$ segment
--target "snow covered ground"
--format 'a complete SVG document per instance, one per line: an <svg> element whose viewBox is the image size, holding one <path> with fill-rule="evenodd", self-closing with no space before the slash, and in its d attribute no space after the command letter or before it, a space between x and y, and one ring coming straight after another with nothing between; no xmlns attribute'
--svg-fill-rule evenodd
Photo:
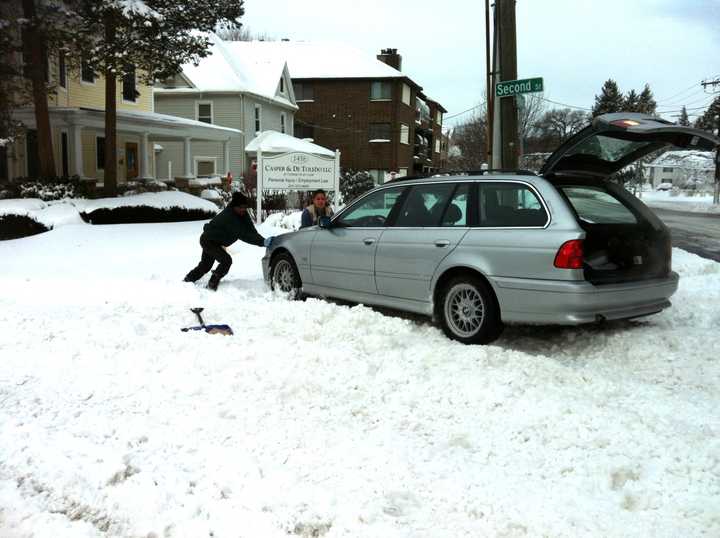
<svg viewBox="0 0 720 538"><path fill-rule="evenodd" d="M673 210L703 213L716 213L720 214L720 205L713 205L713 195L691 196L680 194L673 197L669 191L652 191L642 193L642 200L647 206Z"/></svg>
<svg viewBox="0 0 720 538"><path fill-rule="evenodd" d="M675 267L683 276L672 309L643 321L616 323L600 328L508 328L496 345L470 348L450 341L428 323L317 300L291 303L268 292L261 280L259 248L238 244L231 249L236 263L216 294L179 280L199 260L198 236L203 222L109 226L68 225L37 236L0 243L0 535L4 537L282 537L643 536L720 536L720 308L720 265L675 249ZM196 324L189 307L204 306L207 323L229 323L237 333L232 337L180 332L181 327ZM284 230L262 228L265 235Z"/></svg>

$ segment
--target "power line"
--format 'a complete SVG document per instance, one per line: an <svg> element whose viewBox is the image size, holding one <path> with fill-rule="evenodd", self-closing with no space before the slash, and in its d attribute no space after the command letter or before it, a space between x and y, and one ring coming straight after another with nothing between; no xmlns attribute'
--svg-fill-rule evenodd
<svg viewBox="0 0 720 538"><path fill-rule="evenodd" d="M697 90L697 83L693 83L692 85L685 89L678 92L672 96L665 99L659 100L658 99L659 104L661 102L665 102L670 101L689 91L694 89Z"/></svg>
<svg viewBox="0 0 720 538"><path fill-rule="evenodd" d="M446 120L452 119L459 116L475 110L479 108L485 107L485 103L481 103L461 112L450 115L447 115L443 118Z"/></svg>
<svg viewBox="0 0 720 538"><path fill-rule="evenodd" d="M591 108L577 106L555 101L547 98L541 97L542 100L553 104L563 106L567 108L570 108L579 110L588 111L588 112L592 110Z"/></svg>

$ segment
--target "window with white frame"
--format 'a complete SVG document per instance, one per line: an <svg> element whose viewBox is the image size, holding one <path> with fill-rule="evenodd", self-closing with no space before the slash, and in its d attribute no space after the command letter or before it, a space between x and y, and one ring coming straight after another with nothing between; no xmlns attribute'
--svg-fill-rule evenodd
<svg viewBox="0 0 720 538"><path fill-rule="evenodd" d="M95 73L89 65L85 58L81 59L81 82L93 84L95 83Z"/></svg>
<svg viewBox="0 0 720 538"><path fill-rule="evenodd" d="M254 114L255 132L258 133L262 132L262 108L260 104L256 104L254 110Z"/></svg>
<svg viewBox="0 0 720 538"><path fill-rule="evenodd" d="M440 153L440 141L438 138L435 142L435 153Z"/></svg>
<svg viewBox="0 0 720 538"><path fill-rule="evenodd" d="M137 96L139 95L136 88L136 81L135 66L128 66L126 72L122 78L122 91L123 101L128 102L136 102Z"/></svg>
<svg viewBox="0 0 720 538"><path fill-rule="evenodd" d="M313 87L310 83L306 83L294 82L293 85L295 97L296 102L309 101L314 101L314 91Z"/></svg>
<svg viewBox="0 0 720 538"><path fill-rule="evenodd" d="M199 177L204 176L210 176L216 174L216 157L203 157L197 156L194 157L195 167L195 175Z"/></svg>
<svg viewBox="0 0 720 538"><path fill-rule="evenodd" d="M66 59L64 51L59 51L58 56L58 83L61 88L67 88L67 76Z"/></svg>
<svg viewBox="0 0 720 538"><path fill-rule="evenodd" d="M280 121L281 133L286 133L286 115L283 111L280 116Z"/></svg>
<svg viewBox="0 0 720 538"><path fill-rule="evenodd" d="M402 91L402 102L407 105L410 106L411 100L411 90L410 86L404 83L403 82Z"/></svg>
<svg viewBox="0 0 720 538"><path fill-rule="evenodd" d="M408 174L408 168L399 168L398 178L399 177L406 177Z"/></svg>
<svg viewBox="0 0 720 538"><path fill-rule="evenodd" d="M211 124L213 123L213 106L212 102L206 101L198 101L196 104L196 117L197 121L206 123Z"/></svg>
<svg viewBox="0 0 720 538"><path fill-rule="evenodd" d="M409 144L409 126L401 123L400 128L400 142L403 144Z"/></svg>
<svg viewBox="0 0 720 538"><path fill-rule="evenodd" d="M436 112L436 123L441 125L442 124L443 116L443 112L438 109Z"/></svg>

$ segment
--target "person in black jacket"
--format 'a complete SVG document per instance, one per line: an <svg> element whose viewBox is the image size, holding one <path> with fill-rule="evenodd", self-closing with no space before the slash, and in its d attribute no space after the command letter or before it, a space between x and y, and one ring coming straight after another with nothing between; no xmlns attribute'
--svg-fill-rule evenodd
<svg viewBox="0 0 720 538"><path fill-rule="evenodd" d="M184 282L195 282L211 270L215 261L220 262L210 278L207 288L216 291L220 281L228 272L232 263L232 257L225 249L239 239L249 244L268 247L272 241L272 237L264 238L257 232L252 221L247 213L248 201L247 197L241 193L235 192L229 205L204 226L200 241L202 252L200 263L185 276Z"/></svg>

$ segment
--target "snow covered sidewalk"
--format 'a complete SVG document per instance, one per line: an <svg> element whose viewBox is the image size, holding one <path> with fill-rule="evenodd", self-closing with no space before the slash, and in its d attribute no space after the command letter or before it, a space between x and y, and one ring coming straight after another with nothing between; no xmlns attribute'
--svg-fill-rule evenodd
<svg viewBox="0 0 720 538"><path fill-rule="evenodd" d="M198 237L203 223L108 226L69 225L41 235L0 244L0 537L267 537L656 536L717 536L720 532L720 333L720 265L675 249L675 266L683 278L672 309L643 321L610 324L602 328L509 328L495 346L468 347L449 341L433 325L317 300L294 304L268 292L261 279L261 249L236 243L232 270L216 294L179 280L199 259ZM181 327L194 324L191 306L204 306L207 323L229 323L237 334L231 337L179 332Z"/></svg>

